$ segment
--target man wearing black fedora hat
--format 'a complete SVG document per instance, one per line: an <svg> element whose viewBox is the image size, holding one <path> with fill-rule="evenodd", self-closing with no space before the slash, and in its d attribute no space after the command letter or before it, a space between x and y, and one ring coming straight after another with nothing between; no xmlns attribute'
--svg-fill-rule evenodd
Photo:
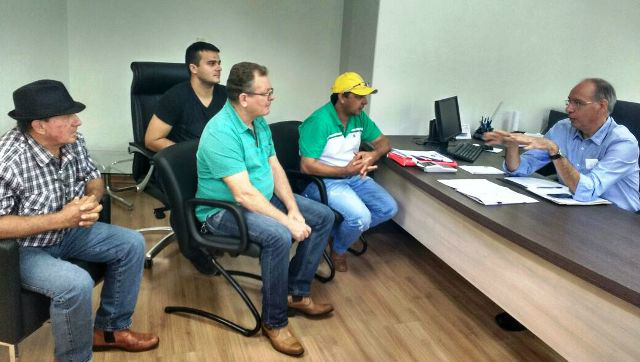
<svg viewBox="0 0 640 362"><path fill-rule="evenodd" d="M73 99L60 81L40 80L17 89L13 94L15 109L8 114L17 121L17 127L0 137L0 239L15 239L19 243L21 281L24 288L43 294L51 298L50 312L55 345L55 356L58 361L89 361L92 357L92 349L116 348L131 351L141 351L155 348L159 342L158 336L129 330L142 276L144 253L144 240L140 234L132 230L113 225L97 222L103 185L99 172L88 154L83 137L76 130L82 123L76 114L86 107ZM94 283L87 271L65 260L70 258L107 264L100 305L97 311L92 334L92 291Z"/></svg>

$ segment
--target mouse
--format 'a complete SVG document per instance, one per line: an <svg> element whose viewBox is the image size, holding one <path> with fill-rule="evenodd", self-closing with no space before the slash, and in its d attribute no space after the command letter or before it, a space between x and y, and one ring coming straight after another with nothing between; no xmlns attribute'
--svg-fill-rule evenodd
<svg viewBox="0 0 640 362"><path fill-rule="evenodd" d="M493 150L493 147L490 145L483 144L485 145L481 145L482 150L486 150L490 151Z"/></svg>

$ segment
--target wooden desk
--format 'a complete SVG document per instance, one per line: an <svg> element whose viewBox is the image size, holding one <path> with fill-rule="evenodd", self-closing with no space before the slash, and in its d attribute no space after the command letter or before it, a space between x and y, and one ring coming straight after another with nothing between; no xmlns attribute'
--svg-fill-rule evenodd
<svg viewBox="0 0 640 362"><path fill-rule="evenodd" d="M427 174L414 167L402 167L388 159L381 161L374 178L398 200L399 208L395 221L466 279L568 360L583 361L640 361L640 216L609 205L582 207L559 206L544 200L535 204L484 206L438 182L441 178L496 178L491 176L472 175L461 170L454 174ZM409 136L389 136L392 147L404 149L420 149ZM475 165L501 165L503 153L499 155L483 152Z"/></svg>

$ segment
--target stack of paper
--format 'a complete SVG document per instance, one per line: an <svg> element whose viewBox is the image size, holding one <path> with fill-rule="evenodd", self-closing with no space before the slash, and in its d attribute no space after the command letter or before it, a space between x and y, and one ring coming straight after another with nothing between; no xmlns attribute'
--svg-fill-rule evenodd
<svg viewBox="0 0 640 362"><path fill-rule="evenodd" d="M448 186L480 203L487 205L512 204L523 203L534 203L538 201L530 197L523 195L503 186L498 185L485 179L444 179L438 181Z"/></svg>
<svg viewBox="0 0 640 362"><path fill-rule="evenodd" d="M472 174L503 174L505 173L501 170L494 167L488 166L473 166L463 165L458 167Z"/></svg>
<svg viewBox="0 0 640 362"><path fill-rule="evenodd" d="M511 182L541 197L558 204L567 205L588 205L611 204L611 202L605 199L599 198L586 202L575 200L571 197L573 196L567 186L554 182L549 180L531 177L505 177L504 180Z"/></svg>

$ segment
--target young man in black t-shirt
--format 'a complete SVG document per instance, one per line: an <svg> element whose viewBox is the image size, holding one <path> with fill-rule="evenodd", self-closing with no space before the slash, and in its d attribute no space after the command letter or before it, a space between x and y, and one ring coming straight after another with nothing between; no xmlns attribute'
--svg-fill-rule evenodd
<svg viewBox="0 0 640 362"><path fill-rule="evenodd" d="M203 42L196 42L188 47L185 56L185 61L190 73L190 80L177 84L167 91L160 100L148 126L145 136L145 146L151 150L157 152L175 143L199 138L206 124L224 105L227 99L226 88L220 84L221 63L218 48L211 44Z"/></svg>
<svg viewBox="0 0 640 362"><path fill-rule="evenodd" d="M227 95L225 86L219 84L220 80L221 64L218 48L207 42L195 42L186 49L185 61L190 75L190 80L177 84L167 91L160 100L148 126L145 136L145 145L148 149L157 152L176 143L199 138L206 124L226 103ZM181 251L194 265L201 273L212 274L217 271L211 260L201 251L197 247Z"/></svg>

